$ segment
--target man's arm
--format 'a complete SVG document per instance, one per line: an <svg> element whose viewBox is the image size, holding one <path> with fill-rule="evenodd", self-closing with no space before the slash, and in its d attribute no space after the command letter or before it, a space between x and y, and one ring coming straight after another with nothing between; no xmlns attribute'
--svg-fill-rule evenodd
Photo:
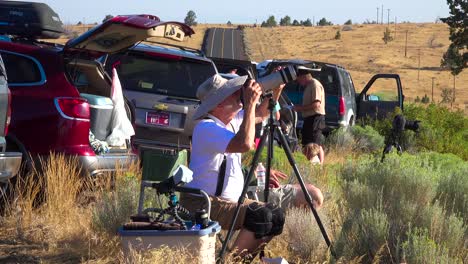
<svg viewBox="0 0 468 264"><path fill-rule="evenodd" d="M256 119L256 123L259 123L269 116L268 106L269 104L269 99L266 99L261 102L261 103L257 108L256 112L255 113ZM285 85L284 83L277 88L273 90L273 94L272 97L275 102L277 102Z"/></svg>
<svg viewBox="0 0 468 264"><path fill-rule="evenodd" d="M321 101L320 100L316 100L310 104L306 105L295 105L293 108L294 111L301 112L310 110L319 111L321 103Z"/></svg>
<svg viewBox="0 0 468 264"><path fill-rule="evenodd" d="M311 88L312 98L314 99L311 104L303 105L295 105L293 108L294 111L301 112L312 110L316 111L317 113L320 109L321 103L322 103L318 97L317 89L319 89L319 88L315 82L313 82L309 85L313 86Z"/></svg>
<svg viewBox="0 0 468 264"><path fill-rule="evenodd" d="M256 105L259 99L262 92L259 84L251 80L245 88L244 86L244 115L243 120L240 126L239 131L231 140L226 148L226 152L231 153L241 153L246 152L255 148L254 140L255 136L255 111Z"/></svg>

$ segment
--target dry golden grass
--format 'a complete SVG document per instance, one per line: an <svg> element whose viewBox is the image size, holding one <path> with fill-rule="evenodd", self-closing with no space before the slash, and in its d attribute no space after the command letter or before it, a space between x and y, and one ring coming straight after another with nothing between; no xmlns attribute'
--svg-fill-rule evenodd
<svg viewBox="0 0 468 264"><path fill-rule="evenodd" d="M401 77L404 91L407 101L414 101L416 96L423 97L425 93L431 98L432 77L435 77L434 86L434 101L439 102L441 98L441 88L453 88L453 77L450 72L440 69L440 61L449 44L449 28L444 24L424 23L426 24L397 24L395 37L395 25L390 25L394 40L385 45L382 39L386 25L353 25L351 31L341 31L341 40L335 40L336 30L341 30L342 26L305 27L245 28L245 38L248 54L252 60L259 62L266 59L289 59L294 58L307 59L332 63L344 66L350 71L357 90L361 90L372 76L377 73L398 73ZM454 109L460 109L468 113L468 72L466 70L456 77L456 101L454 105ZM405 34L408 30L407 58L405 56ZM418 71L419 57L420 59L419 82L418 79Z"/></svg>

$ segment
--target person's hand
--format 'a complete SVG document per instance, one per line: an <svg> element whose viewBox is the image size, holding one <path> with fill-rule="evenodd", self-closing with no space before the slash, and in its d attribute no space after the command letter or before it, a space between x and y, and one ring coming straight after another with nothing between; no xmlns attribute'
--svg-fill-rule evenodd
<svg viewBox="0 0 468 264"><path fill-rule="evenodd" d="M248 82L244 85L243 89L244 99L245 106L248 107L255 106L259 100L262 93L262 89L261 89L260 85L253 80L248 80Z"/></svg>
<svg viewBox="0 0 468 264"><path fill-rule="evenodd" d="M280 186L280 179L286 179L288 176L284 173L283 172L271 169L270 172L270 178L269 187L272 188L279 188Z"/></svg>

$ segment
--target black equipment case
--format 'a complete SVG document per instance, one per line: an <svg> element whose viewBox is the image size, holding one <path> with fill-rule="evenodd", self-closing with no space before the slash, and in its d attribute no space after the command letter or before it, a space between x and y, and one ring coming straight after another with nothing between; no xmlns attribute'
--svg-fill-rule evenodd
<svg viewBox="0 0 468 264"><path fill-rule="evenodd" d="M12 35L17 36L31 38L59 38L64 32L62 27L62 23L57 13L52 10L47 4L40 3L13 1L0 1L0 34Z"/></svg>

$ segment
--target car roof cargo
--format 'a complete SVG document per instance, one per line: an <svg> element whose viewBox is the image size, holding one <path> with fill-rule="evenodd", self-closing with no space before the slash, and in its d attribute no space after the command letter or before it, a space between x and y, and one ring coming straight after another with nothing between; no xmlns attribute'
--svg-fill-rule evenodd
<svg viewBox="0 0 468 264"><path fill-rule="evenodd" d="M16 1L0 1L0 34L12 35L30 38L59 38L64 32L62 27L62 23L57 13L52 10L47 4L41 3L24 2Z"/></svg>

